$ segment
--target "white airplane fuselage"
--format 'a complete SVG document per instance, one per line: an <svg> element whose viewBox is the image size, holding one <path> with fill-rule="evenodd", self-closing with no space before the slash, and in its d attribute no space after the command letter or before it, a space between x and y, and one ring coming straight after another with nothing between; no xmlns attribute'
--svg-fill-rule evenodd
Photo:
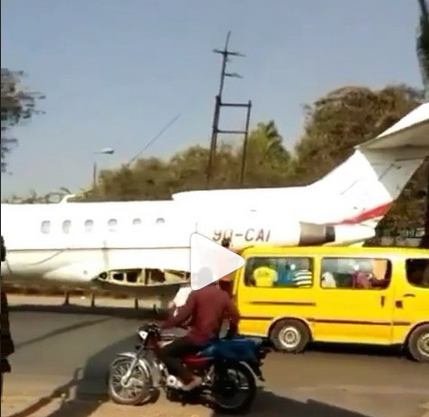
<svg viewBox="0 0 429 417"><path fill-rule="evenodd" d="M190 271L190 242L192 233L197 232L219 243L225 237L232 239L233 248L259 244L308 246L320 244L346 245L364 241L374 236L376 225L399 195L411 177L429 154L429 102L408 115L386 133L358 147L350 158L326 176L313 184L302 187L185 192L174 195L171 201L81 203L65 202L54 204L1 204L2 230L7 250L7 260L1 266L2 278L12 282L58 282L74 285L100 284L120 290L163 286L181 281L180 275L170 273L165 281L166 271ZM158 272L165 275L163 281Z"/></svg>
<svg viewBox="0 0 429 417"><path fill-rule="evenodd" d="M303 237L302 223L295 217L293 207L290 203L294 199L289 199L289 207L282 210L229 209L201 207L197 210L174 201L107 203L70 203L31 205L2 205L3 226L2 231L7 247L7 262L2 264L2 276L15 282L28 282L40 279L80 284L90 282L106 271L153 269L190 271L190 235L197 232L217 242L226 237L231 238L235 248L257 244L297 245ZM358 225L336 225L333 231L336 235L330 237L320 236L321 242L352 243L373 237L374 228ZM321 224L319 233L325 233L327 227ZM295 194L297 190L291 189L289 195Z"/></svg>

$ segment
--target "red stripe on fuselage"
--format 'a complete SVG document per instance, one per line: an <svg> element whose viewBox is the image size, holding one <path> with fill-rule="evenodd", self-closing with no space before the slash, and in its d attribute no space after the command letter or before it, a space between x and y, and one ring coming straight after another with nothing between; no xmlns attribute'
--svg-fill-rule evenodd
<svg viewBox="0 0 429 417"><path fill-rule="evenodd" d="M361 223L368 220L379 217L382 217L386 214L390 207L392 203L387 203L385 204L380 206L363 212L355 216L348 219L345 219L340 222L336 223L339 224L356 224Z"/></svg>

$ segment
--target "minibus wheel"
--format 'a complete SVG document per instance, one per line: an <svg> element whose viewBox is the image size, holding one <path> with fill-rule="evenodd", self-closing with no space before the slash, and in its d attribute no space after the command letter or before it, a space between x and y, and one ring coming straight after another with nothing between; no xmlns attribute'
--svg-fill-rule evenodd
<svg viewBox="0 0 429 417"><path fill-rule="evenodd" d="M429 324L425 324L420 326L413 330L409 337L407 346L409 353L414 360L425 363L429 363Z"/></svg>
<svg viewBox="0 0 429 417"><path fill-rule="evenodd" d="M285 319L277 322L273 327L270 333L270 339L277 350L287 353L300 353L305 349L311 338L310 332L306 324L298 320L290 319Z"/></svg>

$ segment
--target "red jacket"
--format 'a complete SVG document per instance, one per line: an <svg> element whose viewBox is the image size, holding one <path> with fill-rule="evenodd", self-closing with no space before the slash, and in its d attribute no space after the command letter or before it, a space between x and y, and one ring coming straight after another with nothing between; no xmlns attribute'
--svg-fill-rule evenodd
<svg viewBox="0 0 429 417"><path fill-rule="evenodd" d="M223 291L215 285L209 285L199 290L194 291L190 294L185 305L181 308L176 316L168 318L162 325L163 329L175 327L179 327L188 320L190 320L189 324L190 328L188 332L187 336L194 344L204 344L219 336L225 316L227 316L230 322L230 333L236 333L238 328L239 316L238 311L231 299L225 291Z"/></svg>

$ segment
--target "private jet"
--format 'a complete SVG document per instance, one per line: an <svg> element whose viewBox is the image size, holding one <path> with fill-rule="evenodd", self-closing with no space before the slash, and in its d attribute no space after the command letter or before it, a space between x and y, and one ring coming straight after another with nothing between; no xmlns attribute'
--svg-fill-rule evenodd
<svg viewBox="0 0 429 417"><path fill-rule="evenodd" d="M190 271L190 235L196 232L218 243L224 238L230 238L234 248L263 244L280 245L339 245L360 244L375 235L375 228L405 187L415 172L429 155L429 102L421 105L379 136L356 147L353 154L343 163L323 178L308 186L283 188L197 191L176 193L170 201L107 202L93 203L75 202L66 199L58 204L1 204L2 230L8 252L7 261L1 265L2 281L24 284L57 283L74 286L96 286L138 297L156 297L164 300L171 299Z"/></svg>

